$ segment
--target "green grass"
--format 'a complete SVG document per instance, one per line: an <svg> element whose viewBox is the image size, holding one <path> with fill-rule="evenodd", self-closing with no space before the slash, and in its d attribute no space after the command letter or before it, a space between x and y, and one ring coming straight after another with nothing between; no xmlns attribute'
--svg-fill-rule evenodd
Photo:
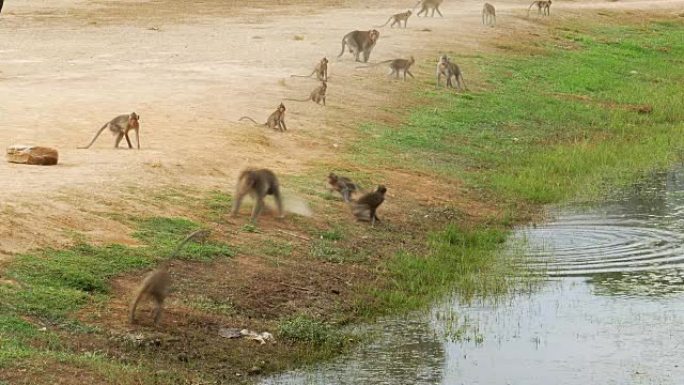
<svg viewBox="0 0 684 385"><path fill-rule="evenodd" d="M110 292L110 280L117 275L150 267L169 257L170 253L187 234L199 228L197 224L182 218L148 218L136 222L138 230L133 235L143 243L140 247L128 247L120 245L96 246L81 244L62 250L50 249L18 256L4 269L4 276L17 284L0 286L0 368L20 358L44 356L65 361L74 360L80 362L89 358L64 352L58 358L54 350L60 346L59 338L50 331L39 332L35 324L57 325L70 330L86 330L66 317L89 303L106 301ZM210 241L201 244L190 242L178 253L179 260L206 261L218 258L231 256L235 253L226 245ZM32 318L33 324L26 320ZM43 345L47 348L35 348Z"/></svg>
<svg viewBox="0 0 684 385"><path fill-rule="evenodd" d="M335 347L342 347L345 343L345 336L335 327L318 320L313 319L306 316L300 315L295 317L281 321L278 327L278 334L279 338L294 341L320 346Z"/></svg>
<svg viewBox="0 0 684 385"><path fill-rule="evenodd" d="M449 178L465 179L471 185L488 191L498 198L544 204L576 199L592 199L605 192L606 186L615 186L632 180L644 171L665 167L681 155L684 111L681 85L684 80L684 26L680 23L651 23L646 27L624 26L597 27L577 32L558 31L558 39L546 45L546 55L502 57L498 55L470 61L466 66L480 68L487 83L479 86L480 90L460 95L442 90L428 90L424 93L433 106L417 108L410 116L407 123L397 127L365 125L363 134L376 140L356 143L354 159L363 163L393 167L398 163L404 167L428 170ZM630 105L649 105L653 113L644 114L631 110ZM569 49L558 48L571 44L577 48Z"/></svg>
<svg viewBox="0 0 684 385"><path fill-rule="evenodd" d="M364 140L357 143L351 156L354 161L378 168L406 168L430 172L448 180L465 181L467 187L500 204L509 214L477 228L462 228L456 223L430 236L430 252L424 256L400 252L385 265L391 282L384 288L369 288L378 302L358 305L361 313L373 315L421 308L453 290L465 300L475 296L505 294L521 281L510 278L523 272L515 259L501 257L503 245L511 225L520 214L515 208L522 203L535 205L597 199L615 188L633 181L646 172L667 167L681 158L684 141L684 98L682 94L684 73L684 24L656 22L641 26L571 26L557 30L557 39L544 44L544 54L517 56L488 56L464 60L464 67L479 68L486 82L467 94L430 89L421 92L429 106L418 107L410 115L406 123L396 127L367 124L362 127ZM636 111L641 106L652 107L651 114Z"/></svg>

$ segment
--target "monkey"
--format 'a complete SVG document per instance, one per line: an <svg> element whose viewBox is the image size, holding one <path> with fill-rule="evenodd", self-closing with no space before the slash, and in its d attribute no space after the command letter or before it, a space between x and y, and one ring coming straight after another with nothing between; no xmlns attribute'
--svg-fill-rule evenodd
<svg viewBox="0 0 684 385"><path fill-rule="evenodd" d="M272 129L282 132L287 130L287 128L284 120L286 108L282 101L275 111L268 117L267 122L262 125ZM253 119L247 116L243 116L238 120L249 120L258 125L260 124Z"/></svg>
<svg viewBox="0 0 684 385"><path fill-rule="evenodd" d="M130 150L133 147L129 137L129 131L134 130L136 135L137 147L138 151L140 149L139 130L139 124L140 116L133 112L130 114L119 115L102 126L88 145L84 147L77 147L80 149L86 149L90 148L102 132L108 127L114 136L115 134L116 136L114 148L118 148L121 140L125 137Z"/></svg>
<svg viewBox="0 0 684 385"><path fill-rule="evenodd" d="M395 75L398 80L399 76L399 72L403 72L403 77L406 81L406 73L413 78L415 77L412 74L409 69L415 63L415 59L411 55L409 59L393 59L371 64L366 66L360 66L356 68L368 68L376 66L382 64L389 63L390 72L388 75L390 76Z"/></svg>
<svg viewBox="0 0 684 385"><path fill-rule="evenodd" d="M495 26L496 24L496 19L495 8L492 4L485 2L483 7L482 14L482 23L486 25L490 25Z"/></svg>
<svg viewBox="0 0 684 385"><path fill-rule="evenodd" d="M328 182L330 189L339 192L342 196L345 202L350 202L352 194L358 190L358 186L354 183L348 178L343 176L339 176L331 172L328 176Z"/></svg>
<svg viewBox="0 0 684 385"><path fill-rule="evenodd" d="M443 14L440 12L439 7L442 4L443 0L419 0L416 4L413 9L414 9L420 4L422 9L415 15L420 18L421 13L424 13L426 18L428 15L428 10L433 10L431 15L433 18L436 10L440 17L443 17Z"/></svg>
<svg viewBox="0 0 684 385"><path fill-rule="evenodd" d="M387 188L383 185L379 185L376 191L368 193L359 198L356 202L352 202L351 207L352 207L352 211L358 221L370 221L372 226L374 226L375 222L381 220L377 217L376 210L384 201Z"/></svg>
<svg viewBox="0 0 684 385"><path fill-rule="evenodd" d="M263 209L264 203L264 197L268 195L273 195L278 209L278 218L284 218L279 182L276 176L271 170L265 169L246 169L240 173L236 187L235 200L231 215L236 216L238 212L245 195L249 193L256 201L251 216L251 221L255 222L257 217Z"/></svg>
<svg viewBox="0 0 684 385"><path fill-rule="evenodd" d="M389 24L392 29L394 25L398 24L400 29L402 20L404 23L404 28L407 28L407 22L408 18L412 15L412 11L410 10L405 11L407 12L399 13L395 14L389 17L387 21L383 25L375 26L376 28L380 28L386 26L391 20L393 24Z"/></svg>
<svg viewBox="0 0 684 385"><path fill-rule="evenodd" d="M322 103L324 107L326 104L326 97L327 83L324 81L322 81L321 85L317 87L312 91L307 99L291 99L289 98L283 99L287 101L306 102L310 100L314 102L319 105Z"/></svg>
<svg viewBox="0 0 684 385"><path fill-rule="evenodd" d="M346 45L349 50L349 52L355 55L355 59L358 63L361 52L363 52L364 58L363 62L368 62L369 56L377 41L380 34L376 29L366 31L353 31L345 35L342 40L342 49L338 57L339 59L344 53Z"/></svg>
<svg viewBox="0 0 684 385"><path fill-rule="evenodd" d="M452 62L448 59L447 55L442 55L439 60L436 71L436 87L440 87L439 86L442 74L446 77L446 82L445 86L446 88L450 87L454 88L451 78L454 77L457 83L459 90L467 90L467 87L463 78L462 72L457 64Z"/></svg>
<svg viewBox="0 0 684 385"><path fill-rule="evenodd" d="M538 14L541 14L545 16L550 16L550 8L552 1L553 0L542 1L544 0L540 0L536 1L533 1L529 7L527 13L527 17L529 17L530 10L536 5L538 9Z"/></svg>
<svg viewBox="0 0 684 385"><path fill-rule="evenodd" d="M170 291L171 279L166 262L160 266L152 271L146 276L138 289L134 298L130 305L129 322L132 324L136 323L135 316L136 309L140 301L144 296L148 296L153 300L155 308L153 312L154 316L154 325L157 326L159 322L163 308L163 304ZM171 258L175 258L182 247L189 241L194 240L201 242L209 235L210 231L205 229L200 229L190 234L182 241L178 245L171 254Z"/></svg>
<svg viewBox="0 0 684 385"><path fill-rule="evenodd" d="M307 76L297 75L291 75L291 77L310 77L316 74L318 80L328 82L328 61L327 57L323 57L319 63L315 67L311 74Z"/></svg>

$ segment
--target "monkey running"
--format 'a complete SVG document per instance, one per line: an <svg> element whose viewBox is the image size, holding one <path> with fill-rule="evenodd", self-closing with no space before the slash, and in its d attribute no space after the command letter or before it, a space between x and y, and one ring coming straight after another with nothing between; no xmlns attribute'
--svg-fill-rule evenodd
<svg viewBox="0 0 684 385"><path fill-rule="evenodd" d="M238 178L235 195L235 200L231 215L236 217L244 197L248 194L254 198L255 203L250 220L255 223L265 204L263 199L268 195L272 195L276 203L278 210L278 218L284 218L283 208L279 182L276 176L271 170L265 169L246 169L241 172Z"/></svg>
<svg viewBox="0 0 684 385"><path fill-rule="evenodd" d="M129 133L131 130L135 130L137 145L137 149L140 149L139 128L140 128L139 124L140 116L133 112L130 114L124 115L120 115L116 117L102 126L88 145L84 147L77 147L80 149L87 149L91 147L103 131L108 127L112 134L116 136L114 147L117 149L122 139L125 138L130 149L133 147L129 137Z"/></svg>
<svg viewBox="0 0 684 385"><path fill-rule="evenodd" d="M169 262L165 262L164 264L150 272L145 278L137 290L134 298L130 305L129 318L129 322L132 324L136 323L135 314L138 305L142 298L146 296L152 299L154 303L154 309L153 313L154 325L157 326L159 322L163 308L163 304L170 291L171 279L167 266ZM182 241L178 245L171 254L171 258L175 258L182 247L191 240L202 242L211 232L205 229L200 229L190 234Z"/></svg>
<svg viewBox="0 0 684 385"><path fill-rule="evenodd" d="M345 202L350 202L352 194L358 190L358 186L349 178L344 176L339 176L332 172L328 174L328 179L329 189L339 192L342 196Z"/></svg>
<svg viewBox="0 0 684 385"><path fill-rule="evenodd" d="M356 202L352 202L351 206L352 208L352 212L358 221L370 221L372 226L374 226L375 222L380 220L377 215L377 208L384 202L387 189L384 185L379 185L376 191L368 193L359 198Z"/></svg>

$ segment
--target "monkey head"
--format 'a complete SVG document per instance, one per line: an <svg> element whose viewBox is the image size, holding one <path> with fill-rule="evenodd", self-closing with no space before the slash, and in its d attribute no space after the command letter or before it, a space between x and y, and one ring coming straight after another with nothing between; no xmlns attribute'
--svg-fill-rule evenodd
<svg viewBox="0 0 684 385"><path fill-rule="evenodd" d="M384 196L387 190L387 188L383 185L379 185L377 188L376 192L382 194Z"/></svg>
<svg viewBox="0 0 684 385"><path fill-rule="evenodd" d="M328 62L328 61L327 57L324 57L321 61L322 63L327 64Z"/></svg>
<svg viewBox="0 0 684 385"><path fill-rule="evenodd" d="M138 115L134 112L132 112L129 117L129 122L128 120L129 125L137 129L139 129L139 122L140 116Z"/></svg>
<svg viewBox="0 0 684 385"><path fill-rule="evenodd" d="M282 113L284 113L286 110L286 108L282 102L281 102L277 109L279 111Z"/></svg>
<svg viewBox="0 0 684 385"><path fill-rule="evenodd" d="M408 16L412 15L412 11L411 10L407 10L407 14Z"/></svg>
<svg viewBox="0 0 684 385"><path fill-rule="evenodd" d="M329 172L328 178L329 184L333 185L337 183L338 179L338 176L332 172L330 174Z"/></svg>
<svg viewBox="0 0 684 385"><path fill-rule="evenodd" d="M379 37L380 33L376 30L374 29L369 31L369 38L372 43L375 43Z"/></svg>

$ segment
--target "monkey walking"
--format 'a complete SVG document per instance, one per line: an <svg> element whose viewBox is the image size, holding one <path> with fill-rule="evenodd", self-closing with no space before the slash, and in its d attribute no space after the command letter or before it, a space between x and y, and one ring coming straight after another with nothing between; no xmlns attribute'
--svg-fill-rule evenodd
<svg viewBox="0 0 684 385"><path fill-rule="evenodd" d="M529 17L530 10L536 5L538 9L538 14L541 14L545 16L550 16L550 7L552 3L552 0L542 1L544 0L541 0L537 1L533 1L529 7L527 13L527 17Z"/></svg>
<svg viewBox="0 0 684 385"><path fill-rule="evenodd" d="M376 28L380 28L385 26L391 21L393 22L390 26L392 29L397 23L399 26L400 29L402 20L404 23L404 28L407 28L407 22L408 18L412 15L412 11L410 10L405 11L407 12L399 13L395 14L389 17L387 21L383 25L375 26Z"/></svg>
<svg viewBox="0 0 684 385"><path fill-rule="evenodd" d="M306 76L300 75L291 75L291 77L312 77L315 73L318 80L328 82L328 59L324 56L319 63L318 62L314 69L310 74Z"/></svg>
<svg viewBox="0 0 684 385"><path fill-rule="evenodd" d="M482 12L482 23L486 25L490 25L495 26L496 24L496 19L495 8L492 4L488 3L484 3L483 9Z"/></svg>
<svg viewBox="0 0 684 385"><path fill-rule="evenodd" d="M376 212L378 207L384 202L385 194L387 190L384 185L379 185L376 191L365 194L356 201L351 203L352 212L358 221L370 221L372 226L374 226L375 222L380 220L378 217Z"/></svg>
<svg viewBox="0 0 684 385"><path fill-rule="evenodd" d="M92 146L102 132L107 128L116 136L114 147L117 149L122 139L125 138L128 144L129 148L133 148L132 144L129 137L129 133L131 130L135 130L137 145L137 149L140 149L139 128L140 128L139 124L140 116L133 112L130 114L120 115L116 117L102 126L88 145L84 147L77 147L80 149L87 149Z"/></svg>
<svg viewBox="0 0 684 385"><path fill-rule="evenodd" d="M264 203L264 198L268 195L272 195L277 205L279 218L284 218L282 200L279 182L276 176L271 170L265 169L246 169L241 172L239 176L236 188L234 205L231 213L232 217L237 215L243 199L245 195L250 194L255 200L255 205L252 211L251 221L254 222L263 209Z"/></svg>
<svg viewBox="0 0 684 385"><path fill-rule="evenodd" d="M359 68L368 68L376 66L382 64L389 63L389 67L390 71L387 76L395 75L395 78L398 79L401 71L403 74L403 79L405 82L407 74L413 78L414 78L413 74L410 71L410 67L415 63L415 59L411 55L409 59L393 59L371 64L371 65L356 67Z"/></svg>
<svg viewBox="0 0 684 385"><path fill-rule="evenodd" d="M349 52L355 56L355 60L359 62L359 56L363 51L364 58L363 62L368 62L371 52L377 42L380 34L376 29L366 31L353 31L345 35L342 40L342 49L338 57L341 57L345 51L345 47L349 48Z"/></svg>
<svg viewBox="0 0 684 385"><path fill-rule="evenodd" d="M446 88L450 87L455 88L451 80L452 77L454 77L458 86L458 90L467 90L467 87L463 78L462 72L457 64L452 62L448 59L447 55L442 55L439 60L436 71L436 87L439 87L442 74L446 78L446 82L445 86Z"/></svg>
<svg viewBox="0 0 684 385"><path fill-rule="evenodd" d="M339 192L342 196L345 202L350 202L352 194L358 190L358 186L354 183L347 177L337 175L331 172L328 177L329 189Z"/></svg>
<svg viewBox="0 0 684 385"><path fill-rule="evenodd" d="M154 308L153 312L154 320L154 325L157 326L159 322L163 308L163 304L170 291L171 278L167 268L168 262L166 262L152 271L146 276L138 289L134 298L130 305L129 318L129 322L132 324L136 323L135 314L138 305L141 299L146 296L151 298L154 303ZM210 230L200 229L190 234L182 241L178 245L171 254L171 258L175 258L182 247L191 240L202 241L209 235Z"/></svg>
<svg viewBox="0 0 684 385"><path fill-rule="evenodd" d="M326 97L327 83L324 81L322 81L321 85L317 87L311 92L309 97L305 99L293 99L287 98L283 100L290 101L303 102L312 101L319 105L322 103L324 107L326 104Z"/></svg>
<svg viewBox="0 0 684 385"><path fill-rule="evenodd" d="M415 15L420 18L421 13L424 13L426 18L428 15L428 10L432 10L431 17L434 17L435 11L439 14L440 17L443 17L442 13L440 12L439 7L444 0L419 0L413 8L414 10L420 4L422 9Z"/></svg>
<svg viewBox="0 0 684 385"><path fill-rule="evenodd" d="M265 126L271 129L278 130L281 132L287 131L287 128L284 120L286 108L282 101L275 111L268 117L267 122L263 124ZM251 120L254 124L261 125L252 118L248 116L244 116L239 119L241 121L246 120Z"/></svg>

